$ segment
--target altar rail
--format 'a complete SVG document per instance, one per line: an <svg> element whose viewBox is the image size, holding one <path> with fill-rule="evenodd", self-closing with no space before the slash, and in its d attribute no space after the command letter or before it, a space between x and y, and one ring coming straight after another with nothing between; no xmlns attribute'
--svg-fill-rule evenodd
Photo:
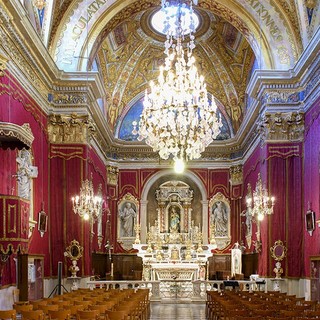
<svg viewBox="0 0 320 320"><path fill-rule="evenodd" d="M158 301L167 299L170 300L179 300L204 301L206 300L206 291L208 290L221 291L225 289L234 289L253 292L256 288L256 283L253 281L247 281L243 280L231 281L216 280L204 281L199 280L193 281L174 280L168 281L118 281L115 280L111 281L88 281L87 285L90 289L99 288L104 288L109 289L113 288L126 289L130 288L139 289L150 289L150 301Z"/></svg>

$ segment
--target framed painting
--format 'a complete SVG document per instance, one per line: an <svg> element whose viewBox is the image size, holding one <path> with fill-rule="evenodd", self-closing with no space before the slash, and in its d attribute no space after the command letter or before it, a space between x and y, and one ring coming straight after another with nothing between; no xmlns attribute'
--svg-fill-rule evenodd
<svg viewBox="0 0 320 320"><path fill-rule="evenodd" d="M41 237L43 237L44 233L47 232L48 217L46 213L42 210L39 212L38 219L38 230L40 233Z"/></svg>
<svg viewBox="0 0 320 320"><path fill-rule="evenodd" d="M308 231L311 237L315 227L315 212L311 210L308 210L305 217L306 229L306 231Z"/></svg>

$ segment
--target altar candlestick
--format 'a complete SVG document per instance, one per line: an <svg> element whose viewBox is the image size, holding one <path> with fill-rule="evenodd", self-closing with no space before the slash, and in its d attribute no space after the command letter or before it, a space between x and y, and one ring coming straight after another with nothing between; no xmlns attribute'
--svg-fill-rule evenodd
<svg viewBox="0 0 320 320"><path fill-rule="evenodd" d="M111 270L110 275L112 279L113 277L113 263L111 263Z"/></svg>

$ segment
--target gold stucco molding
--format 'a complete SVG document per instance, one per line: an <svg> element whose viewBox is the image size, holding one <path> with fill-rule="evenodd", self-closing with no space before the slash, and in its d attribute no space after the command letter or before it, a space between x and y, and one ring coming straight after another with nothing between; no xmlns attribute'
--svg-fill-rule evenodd
<svg viewBox="0 0 320 320"><path fill-rule="evenodd" d="M107 168L107 183L110 185L114 185L115 187L118 183L118 177L119 171L118 167L110 165L108 165Z"/></svg>
<svg viewBox="0 0 320 320"><path fill-rule="evenodd" d="M273 141L302 141L304 136L304 112L280 112L278 113L267 113L260 119L258 128L261 138L263 142L272 140Z"/></svg>
<svg viewBox="0 0 320 320"><path fill-rule="evenodd" d="M91 139L94 135L96 131L95 125L89 117L88 115L80 115L73 113L69 115L53 114L49 115L48 128L48 134L50 143L63 144L85 144L89 143Z"/></svg>
<svg viewBox="0 0 320 320"><path fill-rule="evenodd" d="M21 31L17 30L16 26L12 22L13 18L10 14L5 7L0 7L0 39L1 47L8 53L10 61L18 67L18 69L22 71L25 76L30 82L37 91L44 96L47 95L48 90L44 83L43 77L41 73L41 67L36 63L36 59L32 58L32 54L29 49L31 48L27 46L25 39L22 36Z"/></svg>
<svg viewBox="0 0 320 320"><path fill-rule="evenodd" d="M7 68L7 61L9 60L0 54L0 77L4 76L4 70L8 69Z"/></svg>
<svg viewBox="0 0 320 320"><path fill-rule="evenodd" d="M243 183L243 166L241 165L238 165L230 167L229 174L230 172L230 181L231 185L239 185Z"/></svg>
<svg viewBox="0 0 320 320"><path fill-rule="evenodd" d="M4 122L0 122L0 146L3 144L8 146L9 147L13 146L11 145L16 145L16 142L21 142L23 147L30 148L31 148L32 144L34 140L34 137L29 124L27 123L23 124L22 126L12 123Z"/></svg>

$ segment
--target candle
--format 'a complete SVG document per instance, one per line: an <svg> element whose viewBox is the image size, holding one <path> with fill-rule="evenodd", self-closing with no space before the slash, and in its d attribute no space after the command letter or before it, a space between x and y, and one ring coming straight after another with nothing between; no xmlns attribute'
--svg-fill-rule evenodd
<svg viewBox="0 0 320 320"><path fill-rule="evenodd" d="M113 277L113 263L111 263L111 269L110 276Z"/></svg>

